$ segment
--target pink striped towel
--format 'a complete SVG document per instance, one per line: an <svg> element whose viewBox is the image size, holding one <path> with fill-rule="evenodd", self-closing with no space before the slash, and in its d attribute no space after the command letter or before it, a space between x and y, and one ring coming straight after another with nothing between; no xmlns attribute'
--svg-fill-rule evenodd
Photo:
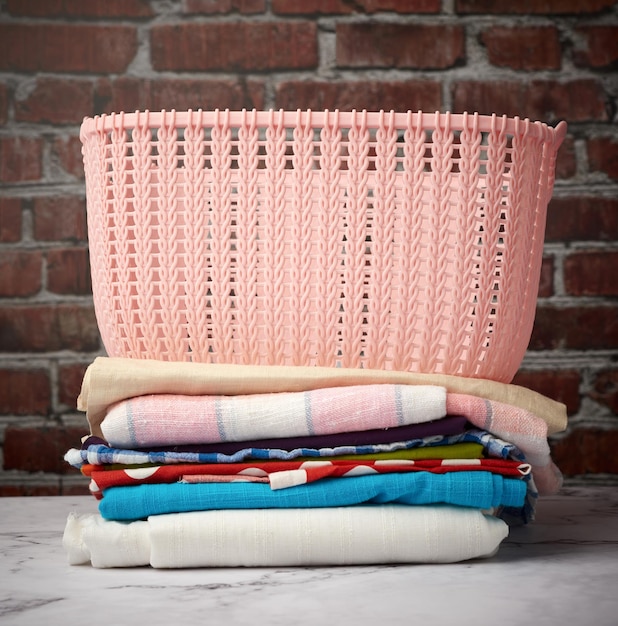
<svg viewBox="0 0 618 626"><path fill-rule="evenodd" d="M329 434L392 427L425 422L446 416L446 391L444 387L417 385L379 384L319 389L309 391L230 396L145 395L118 402L110 408L101 425L103 435L110 445L118 447L142 447L168 445L196 444Z"/></svg>

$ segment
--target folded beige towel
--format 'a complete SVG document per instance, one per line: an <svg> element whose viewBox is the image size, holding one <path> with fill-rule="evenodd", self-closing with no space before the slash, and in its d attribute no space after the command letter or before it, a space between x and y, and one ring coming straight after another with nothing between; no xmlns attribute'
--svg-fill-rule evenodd
<svg viewBox="0 0 618 626"><path fill-rule="evenodd" d="M441 374L428 374L379 370L296 366L292 367L157 361L120 358L99 357L87 368L78 402L78 409L86 412L92 435L102 437L100 425L111 405L119 401L146 394L231 395L300 391L341 386L388 383L443 386L448 392L466 394L500 402L524 409L544 420L548 426L548 435L566 429L567 417L565 405L524 387L482 379L465 378Z"/></svg>

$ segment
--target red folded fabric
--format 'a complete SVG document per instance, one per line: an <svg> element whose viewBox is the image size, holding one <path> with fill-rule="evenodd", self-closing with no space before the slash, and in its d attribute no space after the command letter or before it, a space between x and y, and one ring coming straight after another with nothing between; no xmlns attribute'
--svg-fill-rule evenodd
<svg viewBox="0 0 618 626"><path fill-rule="evenodd" d="M345 460L290 461L271 461L252 463L218 464L186 464L140 467L121 469L106 469L93 465L83 465L82 472L91 478L90 491L99 499L103 497L103 491L110 487L157 483L192 482L269 482L272 489L280 489L308 483L328 477L347 477L381 473L396 473L420 471L443 473L458 471L486 471L508 477L524 477L530 473L530 464L512 460L489 458L473 459L365 460L361 461Z"/></svg>

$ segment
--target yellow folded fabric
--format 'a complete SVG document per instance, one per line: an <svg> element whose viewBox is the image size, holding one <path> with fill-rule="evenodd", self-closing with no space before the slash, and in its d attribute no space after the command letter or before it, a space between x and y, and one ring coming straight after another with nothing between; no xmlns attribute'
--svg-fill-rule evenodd
<svg viewBox="0 0 618 626"><path fill-rule="evenodd" d="M388 383L443 386L450 393L462 393L497 401L528 410L545 421L551 434L565 430L567 423L566 406L524 387L482 379L465 378L449 375L364 369L294 366L276 366L171 362L110 357L97 357L86 371L77 405L79 410L86 411L91 433L96 436L102 437L100 425L109 407L116 402L137 396L151 394L220 395L234 395L298 391L341 386Z"/></svg>

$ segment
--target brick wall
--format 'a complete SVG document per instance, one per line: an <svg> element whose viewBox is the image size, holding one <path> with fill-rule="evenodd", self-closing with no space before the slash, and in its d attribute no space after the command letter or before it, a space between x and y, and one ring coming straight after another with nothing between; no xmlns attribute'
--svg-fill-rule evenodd
<svg viewBox="0 0 618 626"><path fill-rule="evenodd" d="M87 246L84 189L78 129L83 116L118 110L188 108L352 108L472 111L525 116L552 123L565 119L570 132L559 154L555 195L550 207L537 318L530 346L517 381L567 404L571 420L568 432L551 440L554 456L567 475L593 480L618 481L618 132L616 125L618 94L618 7L610 0L105 0L0 0L0 431L4 445L0 475L0 495L85 492L85 482L62 464L62 455L85 431L85 420L74 407L84 369L102 350L92 306Z"/></svg>

